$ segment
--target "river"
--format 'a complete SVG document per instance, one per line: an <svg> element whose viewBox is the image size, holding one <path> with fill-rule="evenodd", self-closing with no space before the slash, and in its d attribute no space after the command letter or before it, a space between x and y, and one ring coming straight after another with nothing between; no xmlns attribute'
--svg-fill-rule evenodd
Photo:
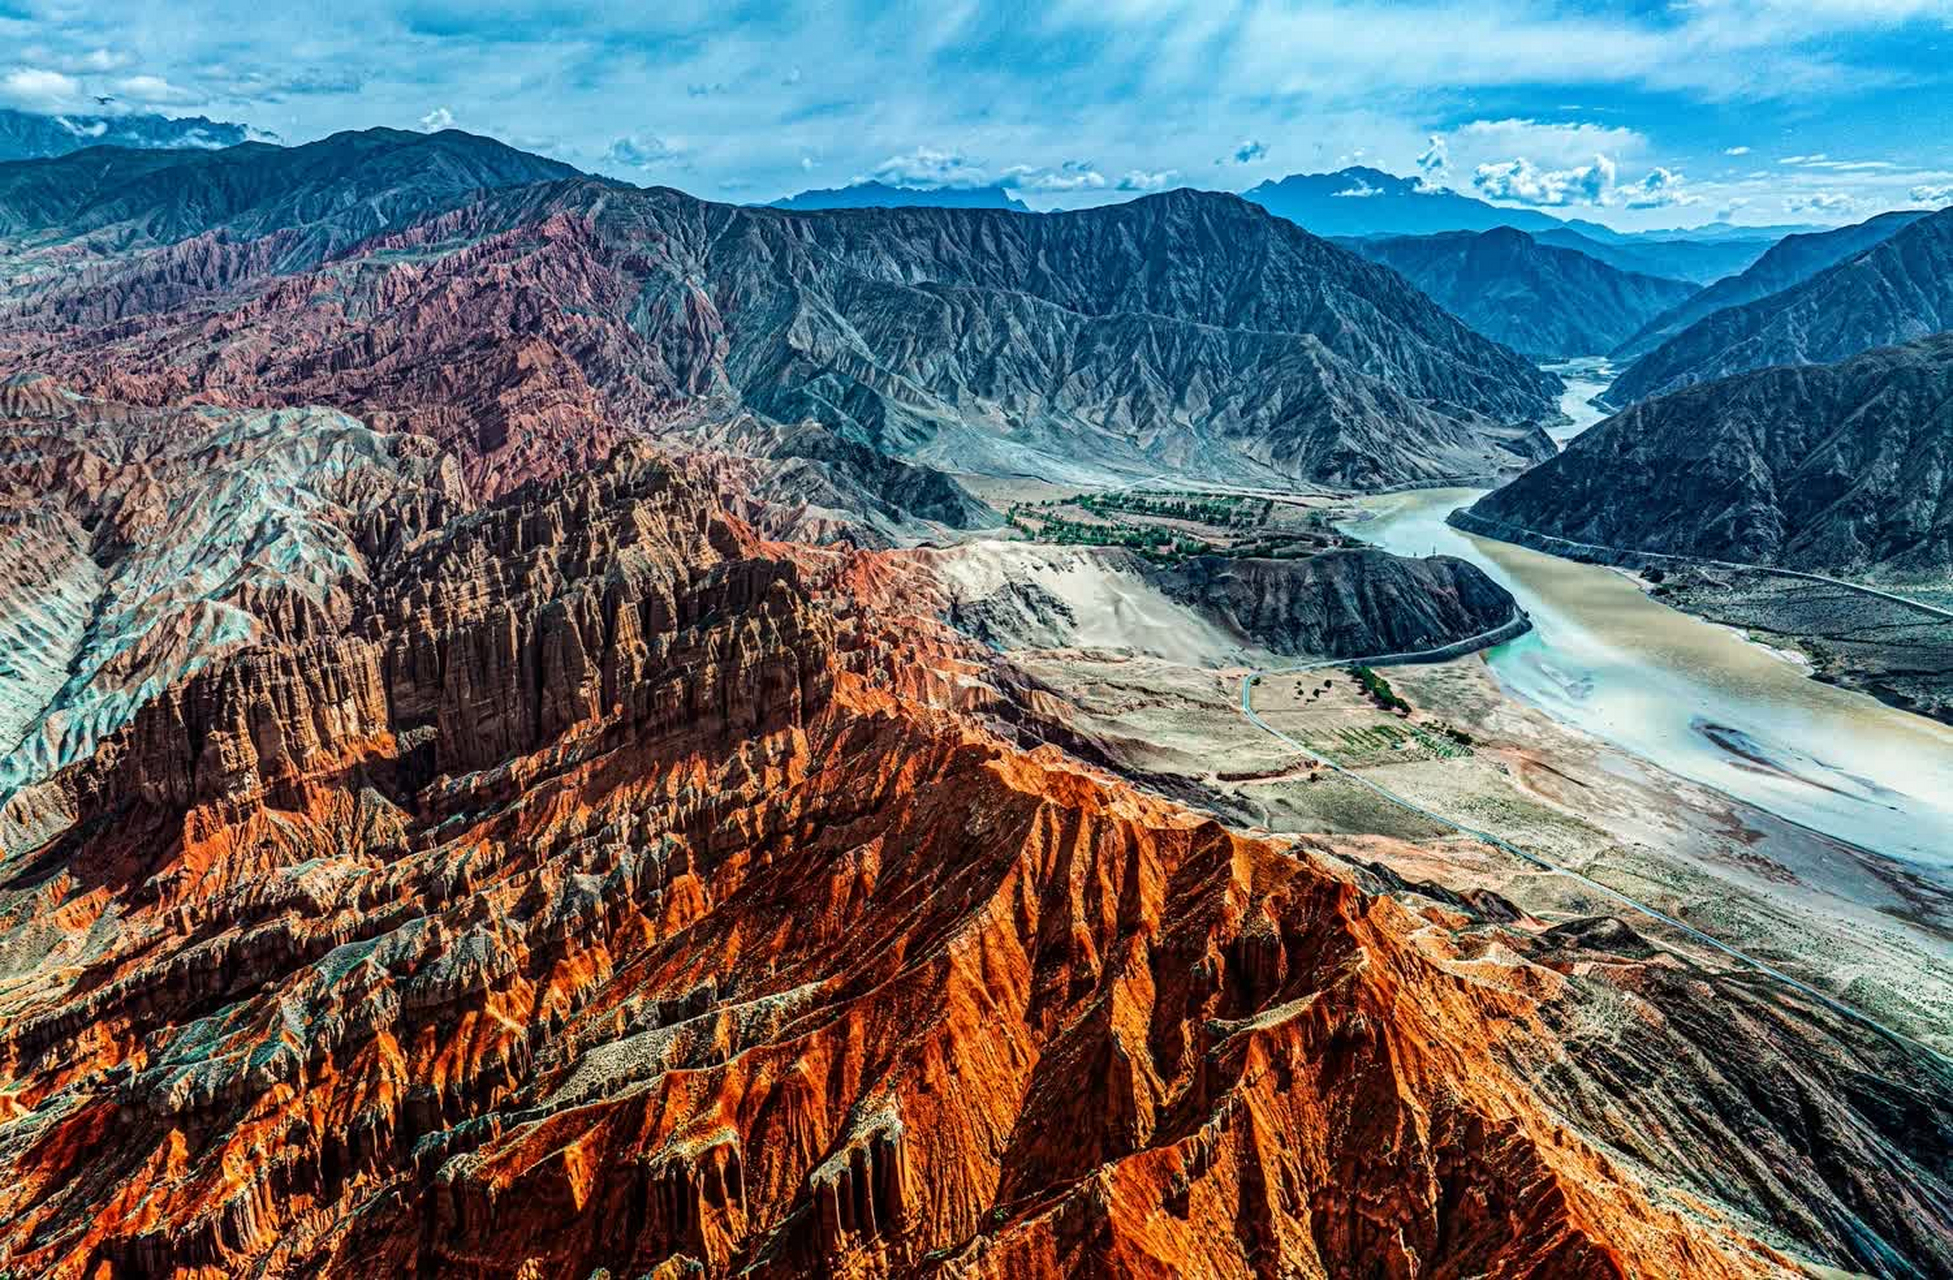
<svg viewBox="0 0 1953 1280"><path fill-rule="evenodd" d="M1449 511L1477 500L1483 490L1449 489L1383 495L1361 503L1370 516L1345 528L1353 535L1404 555L1450 554L1473 562L1513 593L1535 622L1535 631L1489 652L1487 661L1509 691L1561 720L1684 777L1707 784L1768 811L1931 872L1936 881L1953 881L1953 728L1810 679L1800 665L1733 632L1655 602L1621 573L1462 533L1443 523Z"/></svg>
<svg viewBox="0 0 1953 1280"><path fill-rule="evenodd" d="M1931 872L1942 884L1953 882L1953 729L1808 678L1802 666L1735 633L1654 601L1622 573L1460 533L1443 522L1450 511L1475 501L1483 490L1451 489L1390 494L1363 502L1368 518L1348 526L1348 532L1404 555L1450 554L1471 561L1512 592L1533 619L1535 631L1489 652L1488 663L1509 691L1555 717L1676 774L1712 786L1770 812ZM1568 383L1561 407L1572 421L1550 433L1562 444L1603 417L1589 402L1613 376L1605 361L1589 359L1548 366Z"/></svg>
<svg viewBox="0 0 1953 1280"><path fill-rule="evenodd" d="M1544 365L1544 369L1561 377L1565 387L1560 402L1561 411L1570 419L1568 423L1549 429L1548 434L1561 446L1603 418L1604 413L1589 402L1607 387L1615 375L1614 366L1604 357L1578 357L1561 363Z"/></svg>

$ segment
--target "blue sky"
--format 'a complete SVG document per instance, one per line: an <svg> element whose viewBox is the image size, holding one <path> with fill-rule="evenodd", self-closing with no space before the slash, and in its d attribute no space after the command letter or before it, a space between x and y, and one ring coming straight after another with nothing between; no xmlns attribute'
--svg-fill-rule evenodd
<svg viewBox="0 0 1953 1280"><path fill-rule="evenodd" d="M1265 178L1361 163L1404 174L1419 171L1460 190L1626 227L1694 224L1720 217L1754 223L1853 221L1885 208L1953 203L1953 0L1683 0L1677 3L1296 3L1159 0L803 4L708 0L538 5L492 0L346 0L297 6L241 0L0 0L0 103L32 111L152 110L240 121L297 142L350 126L463 127L639 183L668 183L714 199L754 200L876 176L901 182L1008 183L1035 207L1073 207L1175 184L1239 190Z"/></svg>

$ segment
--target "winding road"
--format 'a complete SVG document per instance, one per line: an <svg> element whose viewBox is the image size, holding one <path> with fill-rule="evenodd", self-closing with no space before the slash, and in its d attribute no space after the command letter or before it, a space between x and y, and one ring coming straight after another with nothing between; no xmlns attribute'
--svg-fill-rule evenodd
<svg viewBox="0 0 1953 1280"><path fill-rule="evenodd" d="M1422 651L1357 658L1326 659L1288 666L1250 671L1241 680L1240 711L1253 725L1304 756L1370 790L1389 803L1474 840L1499 849L1539 869L1566 877L1648 918L1672 928L1811 999L1899 1045L1928 1055L1941 1065L1953 1070L1953 1058L1898 1032L1804 982L1680 920L1574 870L1555 863L1495 835L1464 824L1433 811L1320 754L1266 722L1253 707L1253 688L1264 678L1338 667L1400 665L1446 660L1464 647L1495 643L1511 629L1509 622L1465 641Z"/></svg>

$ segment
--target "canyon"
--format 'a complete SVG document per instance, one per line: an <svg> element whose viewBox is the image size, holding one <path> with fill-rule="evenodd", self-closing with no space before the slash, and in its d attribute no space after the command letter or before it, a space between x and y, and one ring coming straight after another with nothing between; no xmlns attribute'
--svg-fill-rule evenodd
<svg viewBox="0 0 1953 1280"><path fill-rule="evenodd" d="M1738 954L1475 837L1385 812L1254 730L1235 705L1251 669L1413 651L1452 656L1529 633L1515 595L1466 558L1358 546L1329 517L1356 492L1573 466L1620 444L1619 418L1556 448L1561 381L1453 317L1402 278L1235 197L1179 191L1070 215L978 208L763 209L597 179L468 134L381 132L195 154L87 151L0 172L0 533L0 1270L25 1276L636 1275L1758 1276L1953 1272L1953 1072L1944 1056L1944 901L1892 870L1861 931L1882 973L1776 953L1796 922L1745 938L1814 986L1781 983ZM1494 805L1686 918L1823 903L1797 831L1559 732L1555 767L1470 655L1405 680L1399 708L1344 669L1269 678L1271 717L1328 716L1377 749L1377 770ZM1902 568L1935 542L1932 528L1874 546Z"/></svg>

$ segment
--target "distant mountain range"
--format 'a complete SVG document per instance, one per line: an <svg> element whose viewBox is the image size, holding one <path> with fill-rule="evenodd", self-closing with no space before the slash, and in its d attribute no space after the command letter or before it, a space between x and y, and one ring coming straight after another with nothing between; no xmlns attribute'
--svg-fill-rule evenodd
<svg viewBox="0 0 1953 1280"><path fill-rule="evenodd" d="M1483 232L1451 232L1428 236L1358 238L1338 242L1401 273L1421 290L1483 334L1537 359L1605 354L1663 310L1698 292L1694 284L1619 270L1576 250L1539 243L1534 236L1506 226Z"/></svg>
<svg viewBox="0 0 1953 1280"><path fill-rule="evenodd" d="M1298 174L1262 183L1243 193L1245 198L1322 236L1420 235L1456 231L1486 231L1503 225L1526 231L1548 231L1568 227L1566 222L1532 210L1504 208L1442 188L1429 188L1414 180L1366 167L1352 167L1331 173ZM1602 235L1612 233L1591 223L1582 227Z"/></svg>
<svg viewBox="0 0 1953 1280"><path fill-rule="evenodd" d="M246 126L198 117L173 118L154 114L97 115L39 115L0 107L0 161L57 157L91 146L111 146L140 149L175 148L215 149L246 142L252 133Z"/></svg>
<svg viewBox="0 0 1953 1280"><path fill-rule="evenodd" d="M837 188L810 190L770 202L768 207L797 210L917 207L1001 209L1029 213L1031 209L999 185L973 188L896 186L877 181L868 181Z"/></svg>
<svg viewBox="0 0 1953 1280"><path fill-rule="evenodd" d="M213 151L94 148L52 159L0 167L0 236L54 236L64 241L99 234L118 251L168 245L212 231L224 231L232 241L277 239L274 260L257 268L286 269L315 262L327 254L406 219L480 190L582 176L574 167L455 130L432 134L377 129L339 134L292 149L257 141Z"/></svg>
<svg viewBox="0 0 1953 1280"><path fill-rule="evenodd" d="M1421 235L1511 227L1532 234L1541 243L1582 252L1620 270L1703 284L1743 270L1785 235L1822 230L1811 226L1749 227L1717 222L1694 228L1628 234L1591 221L1558 218L1537 210L1505 207L1369 167L1350 167L1333 173L1296 175L1261 183L1243 196L1325 238ZM882 207L941 207L1029 209L1002 186L969 189L895 186L879 182L863 182L840 188L809 191L771 202L771 207L798 209Z"/></svg>
<svg viewBox="0 0 1953 1280"><path fill-rule="evenodd" d="M1943 333L1919 342L1872 351L1839 363L1768 368L1698 385L1641 402L1580 435L1562 453L1476 503L1468 517L1492 532L1528 530L1578 542L1819 571L1942 574L1953 566L1953 334Z"/></svg>
<svg viewBox="0 0 1953 1280"><path fill-rule="evenodd" d="M1915 220L1787 289L1703 316L1626 367L1605 395L1612 404L1623 405L1681 387L1771 365L1831 363L1874 347L1903 342L1953 328L1953 207ZM1819 256L1837 247L1851 248L1853 235L1791 248L1781 266L1794 275L1798 260L1814 249ZM1887 222L1871 229L1873 235L1890 228Z"/></svg>
<svg viewBox="0 0 1953 1280"><path fill-rule="evenodd" d="M452 445L491 489L557 470L605 443L616 422L726 422L741 409L779 428L736 427L745 448L769 453L806 419L871 452L941 470L1086 478L1180 470L1214 479L1374 486L1515 471L1552 451L1539 423L1553 414L1558 381L1460 323L1401 278L1232 196L1182 191L1092 210L1027 218L996 209L861 209L822 215L711 204L668 189L621 188L469 135L373 131L288 149L252 145L165 165L155 153L93 152L0 174L0 231L46 246L11 313L49 335L41 363L119 370L154 394L250 396L260 386L358 411L381 410ZM66 276L67 240L110 229L124 249ZM496 351L535 348L517 364L470 355L503 326L509 337ZM266 292L265 280L330 260L330 279L297 279ZM844 450L795 448L798 456L852 466ZM214 307L223 341L213 348L205 326Z"/></svg>
<svg viewBox="0 0 1953 1280"><path fill-rule="evenodd" d="M1761 299L1803 282L1821 271L1883 241L1928 214L1924 211L1901 211L1879 215L1865 222L1828 231L1787 235L1742 273L1718 281L1652 320L1614 353L1617 359L1633 359L1649 351L1701 319L1723 309Z"/></svg>
<svg viewBox="0 0 1953 1280"><path fill-rule="evenodd" d="M1533 233L1540 244L1579 251L1620 270L1681 280L1703 285L1740 272L1760 258L1779 238L1774 236L1750 237L1723 232L1737 229L1712 228L1713 234L1704 240L1693 239L1604 237L1567 227Z"/></svg>

